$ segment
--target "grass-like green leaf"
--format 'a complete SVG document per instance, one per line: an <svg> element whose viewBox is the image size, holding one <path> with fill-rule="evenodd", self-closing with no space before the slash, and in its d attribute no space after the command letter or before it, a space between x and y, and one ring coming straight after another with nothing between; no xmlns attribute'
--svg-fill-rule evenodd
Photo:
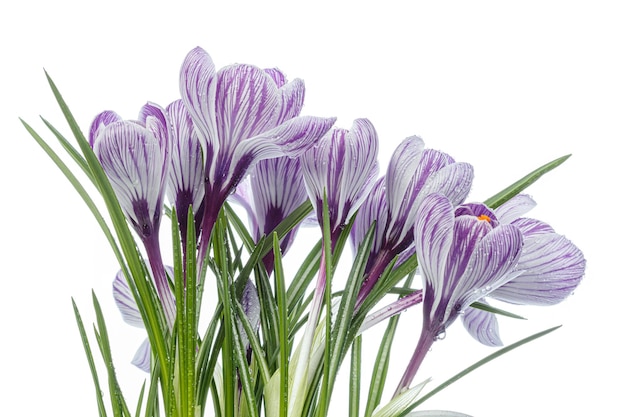
<svg viewBox="0 0 626 417"><path fill-rule="evenodd" d="M522 316L518 315L483 303L477 302L471 303L471 307L496 314L511 318L525 320L527 319Z"/></svg>
<svg viewBox="0 0 626 417"><path fill-rule="evenodd" d="M48 74L46 72L46 77L57 102L75 138L92 174L94 183L98 189L107 207L124 257L118 257L118 261L128 280L136 300L150 340L151 346L156 352L156 357L165 365L160 367L162 373L163 393L169 393L170 367L168 351L165 340L165 336L168 332L161 306L150 287L146 278L146 272L139 252L114 192L100 164L58 89ZM169 400L169 395L164 395L165 402Z"/></svg>
<svg viewBox="0 0 626 417"><path fill-rule="evenodd" d="M111 399L113 413L115 417L130 417L130 413L127 406L116 376L107 329L103 314L98 300L94 292L92 292L93 303L96 316L97 325L96 336L107 371L108 375L109 394Z"/></svg>
<svg viewBox="0 0 626 417"><path fill-rule="evenodd" d="M287 417L289 401L288 389L289 387L289 366L290 352L288 338L288 319L287 308L286 291L280 246L278 236L275 232L273 235L274 265L274 280L276 292L276 297L278 317L278 328L280 352L279 354L280 382L280 396L279 417Z"/></svg>
<svg viewBox="0 0 626 417"><path fill-rule="evenodd" d="M106 417L107 415L102 396L102 392L97 371L91 350L89 342L82 319L74 299L72 297L72 305L79 330L82 342L85 352L91 373L94 385L99 415L101 417Z"/></svg>
<svg viewBox="0 0 626 417"><path fill-rule="evenodd" d="M513 350L530 342L546 335L561 327L560 325L539 332L520 340L493 353L480 360L469 367L458 373L421 397L415 402L404 410L398 417L406 416L409 412L430 398L450 385L478 368L503 355Z"/></svg>
<svg viewBox="0 0 626 417"><path fill-rule="evenodd" d="M572 154L568 154L552 161L536 169L501 191L484 201L486 205L492 208L496 208L498 207L518 194L536 181L545 174L557 167L567 160Z"/></svg>
<svg viewBox="0 0 626 417"><path fill-rule="evenodd" d="M362 336L358 335L354 340L351 347L350 377L349 380L349 417L359 417L361 382L361 372L362 342Z"/></svg>

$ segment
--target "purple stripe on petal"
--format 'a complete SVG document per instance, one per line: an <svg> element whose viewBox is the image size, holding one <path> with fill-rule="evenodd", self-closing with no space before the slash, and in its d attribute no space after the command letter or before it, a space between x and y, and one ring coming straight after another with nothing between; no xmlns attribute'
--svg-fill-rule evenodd
<svg viewBox="0 0 626 417"><path fill-rule="evenodd" d="M561 302L571 294L581 281L585 270L585 260L583 254L577 247L564 237L555 233L537 235L526 239L523 253L516 269L523 271L521 275L497 289L490 295L494 298L516 304L543 305L552 305Z"/></svg>
<svg viewBox="0 0 626 417"><path fill-rule="evenodd" d="M134 298L121 269L116 275L112 284L113 296L115 302L122 315L123 320L128 324L140 328L144 328L144 324Z"/></svg>
<svg viewBox="0 0 626 417"><path fill-rule="evenodd" d="M105 111L96 116L96 117L93 121L90 128L89 139L89 145L93 148L96 139L103 127L114 122L122 120L122 118L116 113L112 111Z"/></svg>
<svg viewBox="0 0 626 417"><path fill-rule="evenodd" d="M503 344L500 337L498 322L495 314L475 308L470 307L464 311L464 313L461 317L464 326L471 336L484 345L492 347L502 346ZM485 300L481 298L480 303L487 304Z"/></svg>

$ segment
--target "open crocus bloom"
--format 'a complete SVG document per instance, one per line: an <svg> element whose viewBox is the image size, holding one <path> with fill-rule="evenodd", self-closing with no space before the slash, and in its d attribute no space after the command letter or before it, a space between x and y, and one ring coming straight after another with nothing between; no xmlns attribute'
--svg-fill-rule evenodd
<svg viewBox="0 0 626 417"><path fill-rule="evenodd" d="M424 198L417 210L417 220L415 224L415 240L416 252L423 280L423 323L418 344L396 393L409 386L426 354L435 340L443 337L447 328L475 302L511 280L520 274L515 269L522 252L523 242L522 233L517 226L509 224L499 224L492 211L482 204L466 204L456 208L448 198L440 194L430 194Z"/></svg>
<svg viewBox="0 0 626 417"><path fill-rule="evenodd" d="M264 70L254 66L239 64L228 66L217 71L210 56L200 48L195 48L186 57L181 68L180 85L182 100L191 118L202 149L204 160L205 197L199 249L199 259L203 259L209 242L209 237L218 213L225 200L248 172L249 168L260 160L285 156L296 157L310 147L330 129L335 119L305 116L298 116L303 105L304 83L297 79L287 84L282 73L277 70Z"/></svg>
<svg viewBox="0 0 626 417"><path fill-rule="evenodd" d="M524 241L524 250L515 269L520 272L516 278L495 289L489 294L490 298L514 304L537 305L547 306L557 304L569 296L582 280L585 268L585 260L581 251L571 242L563 236L558 234L547 224L539 220L519 217L535 206L535 202L528 195L518 195L496 209L495 213L500 223L515 225L522 233ZM462 318L464 325L471 335L483 344L490 346L501 346L496 315L487 311L470 308ZM486 304L486 299L480 301Z"/></svg>

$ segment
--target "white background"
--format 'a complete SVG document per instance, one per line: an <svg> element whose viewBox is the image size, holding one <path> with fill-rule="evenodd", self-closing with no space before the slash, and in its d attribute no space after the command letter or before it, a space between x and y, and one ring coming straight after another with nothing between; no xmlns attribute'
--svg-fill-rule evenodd
<svg viewBox="0 0 626 417"><path fill-rule="evenodd" d="M499 2L276 2L118 1L97 2L60 0L11 2L0 16L0 81L2 262L3 270L0 292L0 325L1 415L97 415L91 381L71 309L70 297L76 298L88 327L92 321L91 288L99 295L107 316L118 370L129 402L133 405L144 375L127 363L144 335L123 323L110 297L110 282L118 268L97 225L75 192L17 121L22 116L50 141L55 140L38 118L41 114L69 136L46 82L43 67L56 82L85 132L95 114L109 108L128 118L134 118L147 99L165 105L178 97L178 70L187 51L198 45L209 51L218 67L237 62L280 68L291 78L303 78L308 86L304 114L338 117L337 126L349 127L355 117L369 117L375 125L381 140L380 164L385 167L393 149L406 136L418 134L431 146L474 165L476 174L471 200L483 200L539 165L570 152L572 158L528 190L540 205L530 214L551 224L582 248L589 263L585 279L572 297L553 308L513 308L529 321L501 320L501 333L506 344L548 327L563 324L561 329L478 370L427 402L424 409L451 409L479 417L620 415L622 411L624 363L623 321L624 267L624 164L622 146L626 133L626 14L618 2L534 1L504 5ZM432 376L438 383L492 351L469 339L462 326L455 324L444 341L435 344L416 381ZM418 337L419 311L405 320L395 355L389 385L395 385ZM337 395L333 415L346 415L345 395Z"/></svg>

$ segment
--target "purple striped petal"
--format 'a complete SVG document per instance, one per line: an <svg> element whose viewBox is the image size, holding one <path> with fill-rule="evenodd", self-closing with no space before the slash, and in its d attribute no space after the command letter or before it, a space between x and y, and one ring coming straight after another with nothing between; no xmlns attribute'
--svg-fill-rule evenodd
<svg viewBox="0 0 626 417"><path fill-rule="evenodd" d="M443 281L445 275L448 256L454 237L454 213L452 205L444 196L437 194L431 194L425 198L419 207L415 227L415 243L417 259L424 282L424 309L430 313L432 319L440 304L445 302L445 296L444 291L446 287Z"/></svg>
<svg viewBox="0 0 626 417"><path fill-rule="evenodd" d="M444 153L430 149L423 150L423 142L417 136L406 139L394 153L390 162L388 172L386 176L387 182L387 192L391 223L387 237L388 243L405 245L406 237L410 239L419 205L418 198L422 199L426 195L430 193L428 189L422 190L431 176L454 161L450 156ZM453 189L458 188L455 180ZM438 185L442 182L438 180L434 184ZM439 188L446 188L440 185Z"/></svg>
<svg viewBox="0 0 626 417"><path fill-rule="evenodd" d="M316 146L305 153L302 158L302 168L309 195L314 204L320 225L322 215L323 195L327 196L331 218L331 228L334 232L346 224L347 220L354 214L369 193L374 184L375 178L378 172L377 156L378 150L378 139L375 129L368 119L356 119L350 130L342 129L334 129L324 136Z"/></svg>
<svg viewBox="0 0 626 417"><path fill-rule="evenodd" d="M136 352L131 362L132 364L136 366L140 369L146 372L150 372L151 368L150 364L151 354L151 350L148 338L146 338L142 343Z"/></svg>
<svg viewBox="0 0 626 417"><path fill-rule="evenodd" d="M468 308L471 303L487 295L499 286L516 276L512 271L516 265L522 250L523 240L521 232L514 225L506 225L493 228L490 219L484 216L463 215L455 218L453 204L444 196L437 193L426 196L418 209L418 219L415 226L416 252L421 271L424 279L424 308L430 322L441 328L433 333L437 334L454 321L458 314Z"/></svg>
<svg viewBox="0 0 626 417"><path fill-rule="evenodd" d="M305 94L305 87L304 82L300 79L296 79L279 88L279 105L276 109L276 123L280 124L299 115L303 107Z"/></svg>
<svg viewBox="0 0 626 417"><path fill-rule="evenodd" d="M522 270L522 274L494 291L490 296L500 300L516 304L543 305L553 305L562 301L570 295L582 280L585 268L585 260L583 254L577 247L564 237L555 233L548 233L526 238L524 252L521 257L517 269Z"/></svg>
<svg viewBox="0 0 626 417"><path fill-rule="evenodd" d="M452 163L443 167L436 172L430 175L420 192L416 200L415 204L419 204L421 199L427 195L433 193L438 193L444 195L456 206L465 200L470 191L473 179L473 167L467 163Z"/></svg>
<svg viewBox="0 0 626 417"><path fill-rule="evenodd" d="M305 202L308 198L304 184L299 158L281 157L261 161L256 164L251 174L251 189L258 221L257 239L261 235L269 235L276 227L281 222L298 207ZM291 239L288 239L287 247L291 245ZM283 253L288 249L284 246Z"/></svg>
<svg viewBox="0 0 626 417"><path fill-rule="evenodd" d="M116 113L112 111L104 111L95 117L92 123L90 128L89 139L89 145L93 148L96 139L100 132L105 126L114 122L122 120L122 118Z"/></svg>
<svg viewBox="0 0 626 417"><path fill-rule="evenodd" d="M536 206L536 202L528 195L524 194L518 194L494 210L500 222L504 224L511 223L516 219L524 215Z"/></svg>
<svg viewBox="0 0 626 417"><path fill-rule="evenodd" d="M161 213L164 190L164 175L167 171L167 151L152 131L136 123L127 121L119 121L108 125L102 129L94 146L94 151L110 181L122 208L140 236L144 238L150 236L158 227Z"/></svg>
<svg viewBox="0 0 626 417"><path fill-rule="evenodd" d="M287 79L283 72L277 68L267 68L263 71L270 76L275 83L278 88L282 87L287 83Z"/></svg>
<svg viewBox="0 0 626 417"><path fill-rule="evenodd" d="M220 143L217 133L217 126L215 109L217 84L217 78L215 66L209 54L201 48L197 47L188 53L182 65L180 75L180 90L182 99L192 119L203 150L205 165L212 161L214 156L219 151Z"/></svg>
<svg viewBox="0 0 626 417"><path fill-rule="evenodd" d="M554 229L548 224L542 221L530 218L520 218L510 222L520 229L525 237L528 237L539 234L554 233Z"/></svg>
<svg viewBox="0 0 626 417"><path fill-rule="evenodd" d="M495 314L475 308L469 307L461 317L462 323L471 336L484 345L492 347L502 346L503 344L500 337L498 322ZM482 298L480 302L484 304L488 303Z"/></svg>
<svg viewBox="0 0 626 417"><path fill-rule="evenodd" d="M248 216L250 229L252 233L252 237L256 242L261 237L256 234L259 229L256 211L254 204L254 199L252 195L250 176L246 176L238 185L233 193L227 198L231 201L234 202L244 208Z"/></svg>
<svg viewBox="0 0 626 417"><path fill-rule="evenodd" d="M279 103L279 95L277 85L270 76L260 68L249 65L233 65L220 69L217 74L216 109L217 131L221 146L220 154L224 157L230 159L239 143L262 133L277 126L275 110Z"/></svg>
<svg viewBox="0 0 626 417"><path fill-rule="evenodd" d="M245 176L249 167L261 160L285 156L296 157L315 144L330 128L334 122L335 118L322 118L310 116L304 116L289 120L281 125L258 136L246 140L239 144L232 159L233 163L230 168L226 188L231 189Z"/></svg>
<svg viewBox="0 0 626 417"><path fill-rule="evenodd" d="M515 277L515 273L511 274L517 263L522 252L523 242L523 237L519 229L511 225L501 225L490 232L480 241L473 252L462 277L455 287L451 298L456 300L454 308L460 310L466 310L470 304L489 294L494 290ZM475 220L479 223L488 223L484 220Z"/></svg>
<svg viewBox="0 0 626 417"><path fill-rule="evenodd" d="M171 203L176 206L179 216L182 209L186 210L189 205L193 205L194 213L198 211L204 196L204 171L201 145L194 128L192 120L182 100L176 100L165 109L172 125L171 161L167 187L168 197Z"/></svg>
<svg viewBox="0 0 626 417"><path fill-rule="evenodd" d="M122 271L120 270L116 275L112 284L113 290L113 297L116 304L122 315L123 321L132 326L140 328L144 328L144 324L134 298Z"/></svg>
<svg viewBox="0 0 626 417"><path fill-rule="evenodd" d="M367 195L363 203L359 209L350 233L350 239L354 255L373 222L376 221L376 228L374 240L371 251L373 255L377 253L381 249L388 220L387 210L388 212L385 190L385 179L382 177L376 181L372 189ZM371 261L374 256L369 256Z"/></svg>

